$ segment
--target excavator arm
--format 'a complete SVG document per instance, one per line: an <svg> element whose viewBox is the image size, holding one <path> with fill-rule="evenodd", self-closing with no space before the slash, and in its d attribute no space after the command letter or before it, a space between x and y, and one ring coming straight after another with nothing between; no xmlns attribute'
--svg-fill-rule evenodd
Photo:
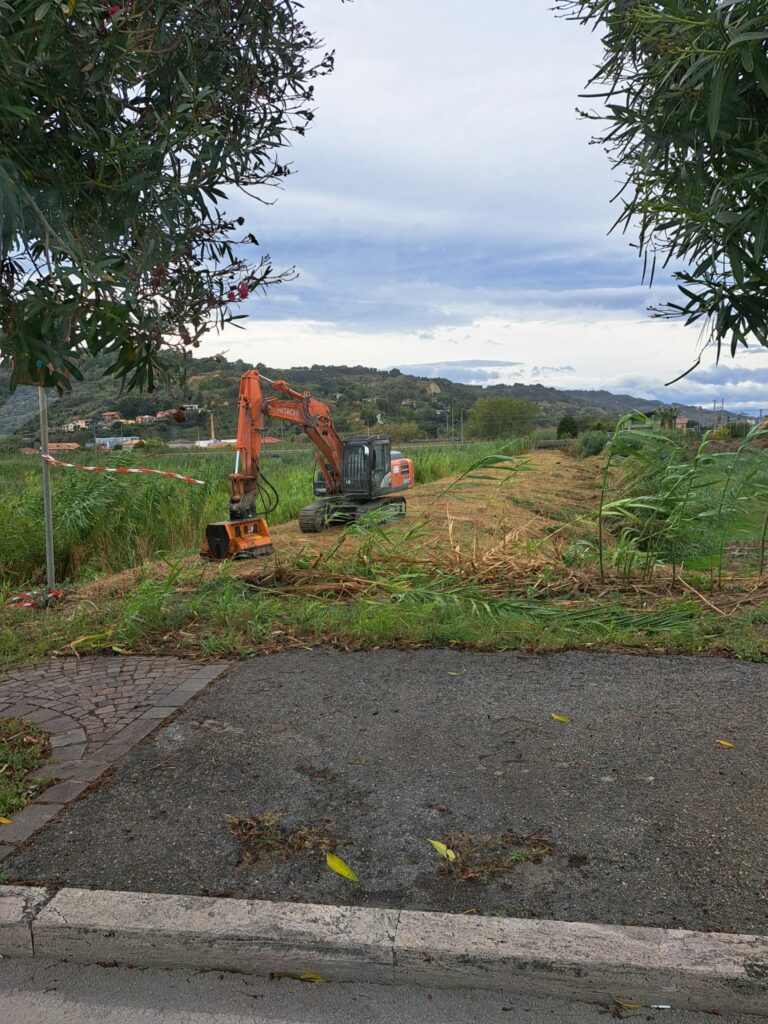
<svg viewBox="0 0 768 1024"><path fill-rule="evenodd" d="M272 387L288 397L286 398L271 397L265 402L266 413L270 418L279 419L300 425L316 449L316 460L328 487L328 494L340 493L342 478L342 441L333 424L328 406L312 397L308 392L301 393L294 390L283 380L273 382Z"/></svg>
<svg viewBox="0 0 768 1024"><path fill-rule="evenodd" d="M260 456L266 424L269 419L277 419L301 426L316 449L316 458L331 495L341 491L342 443L331 419L329 407L306 393L295 391L284 381L270 381L255 370L244 373L240 380L236 470L230 477L231 491L229 510L232 519L247 519L255 514L263 479L260 473ZM267 381L281 396L264 396L261 380Z"/></svg>

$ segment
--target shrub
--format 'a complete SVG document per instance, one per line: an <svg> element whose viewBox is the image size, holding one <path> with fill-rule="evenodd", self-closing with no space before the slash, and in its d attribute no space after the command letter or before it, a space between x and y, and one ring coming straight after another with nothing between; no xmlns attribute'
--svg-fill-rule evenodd
<svg viewBox="0 0 768 1024"><path fill-rule="evenodd" d="M579 432L577 423L573 416L565 415L560 420L557 427L557 439L568 438L576 438Z"/></svg>
<svg viewBox="0 0 768 1024"><path fill-rule="evenodd" d="M583 457L595 456L601 453L604 449L609 437L608 433L603 430L590 430L581 435L579 443L579 454Z"/></svg>

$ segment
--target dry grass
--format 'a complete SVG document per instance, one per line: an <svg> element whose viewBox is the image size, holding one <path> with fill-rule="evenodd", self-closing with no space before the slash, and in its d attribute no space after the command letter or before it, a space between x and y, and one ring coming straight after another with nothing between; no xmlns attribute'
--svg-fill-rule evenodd
<svg viewBox="0 0 768 1024"><path fill-rule="evenodd" d="M456 859L442 858L438 871L442 875L447 875L461 882L475 881L486 885L492 878L513 872L520 864L528 862L538 863L553 852L552 848L542 837L540 832L521 837L506 831L479 836L463 832L450 832L442 840Z"/></svg>
<svg viewBox="0 0 768 1024"><path fill-rule="evenodd" d="M241 845L241 857L238 867L255 866L264 871L269 871L275 862L294 859L298 857L324 855L335 850L338 843L330 834L324 824L312 826L305 825L291 831L280 824L280 814L273 812L267 812L252 818L226 817L227 822L233 835Z"/></svg>

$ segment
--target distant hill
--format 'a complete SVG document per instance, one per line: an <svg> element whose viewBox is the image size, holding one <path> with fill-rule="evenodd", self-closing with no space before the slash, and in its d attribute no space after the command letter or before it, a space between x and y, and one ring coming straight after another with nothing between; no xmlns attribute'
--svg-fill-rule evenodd
<svg viewBox="0 0 768 1024"><path fill-rule="evenodd" d="M570 414L584 427L595 421L613 421L622 413L635 409L650 414L662 403L601 390L563 390L538 384L470 385L360 366L314 366L282 369L256 364L259 370L272 379L284 378L299 391L307 390L330 405L337 425L342 434L380 424L400 442L420 436L437 437L451 426L452 414L455 433L478 397L498 396L527 399L537 403L539 426L554 426L563 415ZM198 405L202 411L189 413L181 424L170 418L144 426L124 425L124 432L164 440L180 437L208 437L210 414L214 416L216 437L233 437L236 431L238 381L250 364L218 358L186 358L186 386L149 395L122 391L117 381L102 377L109 361L97 358L83 367L84 379L61 397L51 391L50 423L52 439L63 438L63 423L80 419L94 420L106 411L118 411L125 419L135 419L137 415L151 415L189 402ZM0 368L0 436L17 435L30 442L37 431L37 394L33 387L20 387L12 396L9 392L9 370ZM680 406L680 414L694 420L703 420L708 411L694 406ZM71 440L88 439L84 434L68 435ZM285 436L290 438L292 431L286 428Z"/></svg>

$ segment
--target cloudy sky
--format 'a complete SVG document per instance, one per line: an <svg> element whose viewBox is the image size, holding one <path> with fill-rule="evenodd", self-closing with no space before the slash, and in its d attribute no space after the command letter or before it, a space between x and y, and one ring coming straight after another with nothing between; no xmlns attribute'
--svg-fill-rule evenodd
<svg viewBox="0 0 768 1024"><path fill-rule="evenodd" d="M673 387L663 385L689 367L697 356L698 331L648 318L646 307L676 293L668 281L660 280L652 293L640 283L641 264L626 237L606 235L617 211L609 204L617 179L600 147L589 145L590 128L574 114L579 95L600 53L599 39L577 25L553 17L548 0L439 0L306 0L306 21L337 53L337 71L318 85L315 127L289 154L295 171L273 207L240 197L235 204L278 266L297 266L300 279L242 305L250 320L207 342L204 350L282 367L328 362L389 367L466 382L538 381L560 387L603 388L657 399L708 404L723 397L727 409L749 411L768 406L768 354L755 351L715 367L713 354L705 353L701 368Z"/></svg>

